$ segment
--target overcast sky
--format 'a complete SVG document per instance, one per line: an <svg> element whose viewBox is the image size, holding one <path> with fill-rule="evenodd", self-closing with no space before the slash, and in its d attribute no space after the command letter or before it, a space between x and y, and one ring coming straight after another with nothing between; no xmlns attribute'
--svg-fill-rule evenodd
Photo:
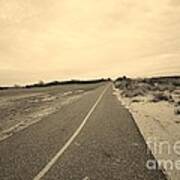
<svg viewBox="0 0 180 180"><path fill-rule="evenodd" d="M136 76L169 75L180 74L180 0L77 0L0 0L0 85L8 85L17 83L22 84L36 82L40 80L46 80L44 81L78 78L85 79L85 78L108 77L115 77L123 75Z"/></svg>

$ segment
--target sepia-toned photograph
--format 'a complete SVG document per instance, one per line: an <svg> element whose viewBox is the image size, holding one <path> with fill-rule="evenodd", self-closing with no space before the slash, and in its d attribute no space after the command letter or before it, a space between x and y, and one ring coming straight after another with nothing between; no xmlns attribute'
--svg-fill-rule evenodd
<svg viewBox="0 0 180 180"><path fill-rule="evenodd" d="M180 180L180 0L41 0L0 0L0 180Z"/></svg>

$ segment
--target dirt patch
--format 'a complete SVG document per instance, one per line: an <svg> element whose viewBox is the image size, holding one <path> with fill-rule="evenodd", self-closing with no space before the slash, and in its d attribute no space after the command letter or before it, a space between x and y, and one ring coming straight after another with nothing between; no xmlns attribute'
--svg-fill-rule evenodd
<svg viewBox="0 0 180 180"><path fill-rule="evenodd" d="M0 106L0 140L2 140L27 127L43 119L43 117L47 116L58 111L61 107L73 102L80 98L82 95L83 97L83 92L76 94L72 92L71 94L67 92L65 97L63 93L53 93L49 92L47 93L39 93L24 95L13 96L1 97Z"/></svg>

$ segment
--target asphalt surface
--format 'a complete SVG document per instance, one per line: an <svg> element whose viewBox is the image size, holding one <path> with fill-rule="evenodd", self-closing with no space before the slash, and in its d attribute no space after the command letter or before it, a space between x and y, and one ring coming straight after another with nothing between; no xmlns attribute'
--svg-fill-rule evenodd
<svg viewBox="0 0 180 180"><path fill-rule="evenodd" d="M47 172L42 175L41 179L50 180L165 180L166 178L160 170L147 170L146 165L147 160L155 158L149 153L147 153L147 148L145 142L138 129L132 117L126 109L124 108L113 94L112 84L107 84L90 91L74 102L62 108L57 112L45 118L41 121L17 133L5 140L0 142L0 180L32 180L46 168ZM82 128L52 165L50 162L64 147L84 121Z"/></svg>

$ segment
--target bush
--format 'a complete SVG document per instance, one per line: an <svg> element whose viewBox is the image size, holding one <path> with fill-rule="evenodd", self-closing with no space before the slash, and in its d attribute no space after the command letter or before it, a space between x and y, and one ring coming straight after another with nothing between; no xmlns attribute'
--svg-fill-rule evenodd
<svg viewBox="0 0 180 180"><path fill-rule="evenodd" d="M144 96L145 95L145 91L143 89L139 88L135 89L131 89L133 90L125 89L124 90L122 93L123 96L131 98L133 97L140 96Z"/></svg>
<svg viewBox="0 0 180 180"><path fill-rule="evenodd" d="M164 101L173 102L174 101L171 95L166 94L162 92L158 92L160 93L155 93L153 98L152 101L153 102L157 102Z"/></svg>
<svg viewBox="0 0 180 180"><path fill-rule="evenodd" d="M132 99L133 100L130 102L134 103L138 103L143 101L139 99Z"/></svg>
<svg viewBox="0 0 180 180"><path fill-rule="evenodd" d="M173 84L169 83L170 84L158 84L157 82L156 87L156 89L160 91L170 91L171 92L175 90L176 88Z"/></svg>
<svg viewBox="0 0 180 180"><path fill-rule="evenodd" d="M174 101L170 93L176 93L180 92L179 86L175 85L178 84L180 82L180 78L179 76L177 77L165 77L149 78L141 79L139 78L133 79L125 77L118 78L115 82L116 89L117 88L118 88L122 90L122 95L130 98L138 96L143 96L154 93L154 97L152 101L155 102L163 101L174 102ZM167 91L170 94L166 94ZM155 93L158 92L160 93Z"/></svg>
<svg viewBox="0 0 180 180"><path fill-rule="evenodd" d="M175 108L175 113L176 115L180 115L180 108L178 107L179 108Z"/></svg>
<svg viewBox="0 0 180 180"><path fill-rule="evenodd" d="M180 105L180 100L176 102L175 105L177 107L179 107Z"/></svg>

